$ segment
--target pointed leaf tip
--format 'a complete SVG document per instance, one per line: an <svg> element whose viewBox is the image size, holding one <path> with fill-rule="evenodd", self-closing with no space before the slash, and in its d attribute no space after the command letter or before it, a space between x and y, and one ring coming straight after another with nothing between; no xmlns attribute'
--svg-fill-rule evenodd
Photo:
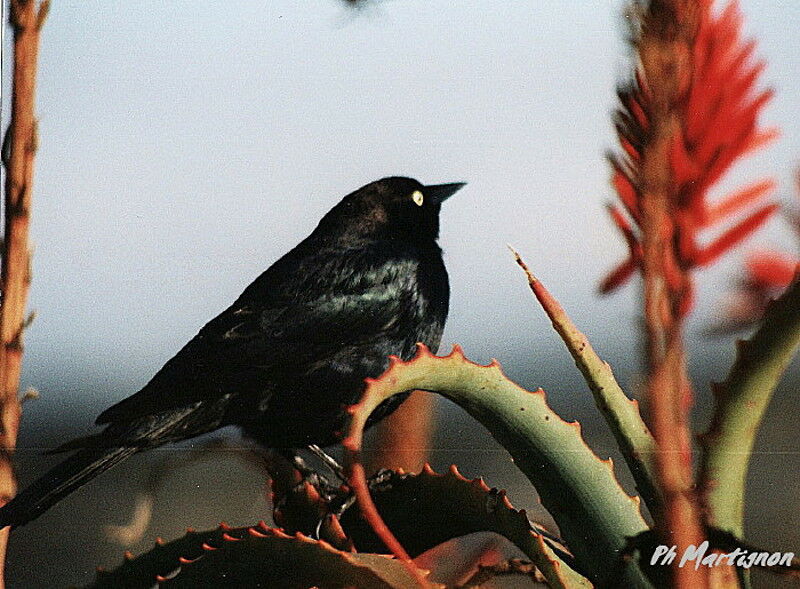
<svg viewBox="0 0 800 589"><path fill-rule="evenodd" d="M460 359L464 359L465 355L462 347L458 344L454 344L452 348L451 353L447 356L450 358Z"/></svg>

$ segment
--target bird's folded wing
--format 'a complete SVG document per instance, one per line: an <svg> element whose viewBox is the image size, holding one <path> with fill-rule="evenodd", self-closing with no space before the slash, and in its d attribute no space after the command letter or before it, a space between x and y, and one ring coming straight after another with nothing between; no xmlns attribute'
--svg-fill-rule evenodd
<svg viewBox="0 0 800 589"><path fill-rule="evenodd" d="M401 326L415 310L419 293L414 280L416 261L385 256L368 249L344 258L348 261L344 268L338 255L331 263L325 263L324 252L317 254L313 274L303 273L303 264L295 265L296 271L278 276L281 260L251 284L234 304L210 322L137 393L106 410L97 419L98 424L127 420L231 394L247 393L247 387L269 379L275 371L290 371L311 361L319 362L344 347L368 343Z"/></svg>

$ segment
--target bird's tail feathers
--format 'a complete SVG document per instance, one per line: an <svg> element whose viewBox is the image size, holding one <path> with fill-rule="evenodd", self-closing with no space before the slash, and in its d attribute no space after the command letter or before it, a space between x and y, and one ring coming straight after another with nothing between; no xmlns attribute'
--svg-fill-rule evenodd
<svg viewBox="0 0 800 589"><path fill-rule="evenodd" d="M45 450L41 453L45 455L52 455L79 450L91 447L97 448L102 447L109 448L108 443L103 441L108 437L103 433L88 435L70 440L54 448Z"/></svg>
<svg viewBox="0 0 800 589"><path fill-rule="evenodd" d="M86 447L53 468L15 497L0 510L0 528L7 526L17 527L25 524L34 519L71 492L139 450L137 446L123 446L121 447Z"/></svg>

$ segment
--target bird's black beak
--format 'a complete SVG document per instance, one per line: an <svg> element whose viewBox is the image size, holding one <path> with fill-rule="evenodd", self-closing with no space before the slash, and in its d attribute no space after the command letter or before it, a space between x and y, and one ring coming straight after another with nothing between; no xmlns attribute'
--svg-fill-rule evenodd
<svg viewBox="0 0 800 589"><path fill-rule="evenodd" d="M424 194L426 198L430 198L435 202L440 203L444 201L466 185L466 183L447 183L449 184L430 185L424 187Z"/></svg>

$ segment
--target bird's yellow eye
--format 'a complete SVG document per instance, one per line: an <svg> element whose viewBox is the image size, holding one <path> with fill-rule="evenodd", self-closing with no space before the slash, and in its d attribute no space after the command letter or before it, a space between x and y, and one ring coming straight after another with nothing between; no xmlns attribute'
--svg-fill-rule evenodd
<svg viewBox="0 0 800 589"><path fill-rule="evenodd" d="M415 190L411 195L411 197L414 203L419 206L422 206L424 201L424 196L422 192L418 190Z"/></svg>

